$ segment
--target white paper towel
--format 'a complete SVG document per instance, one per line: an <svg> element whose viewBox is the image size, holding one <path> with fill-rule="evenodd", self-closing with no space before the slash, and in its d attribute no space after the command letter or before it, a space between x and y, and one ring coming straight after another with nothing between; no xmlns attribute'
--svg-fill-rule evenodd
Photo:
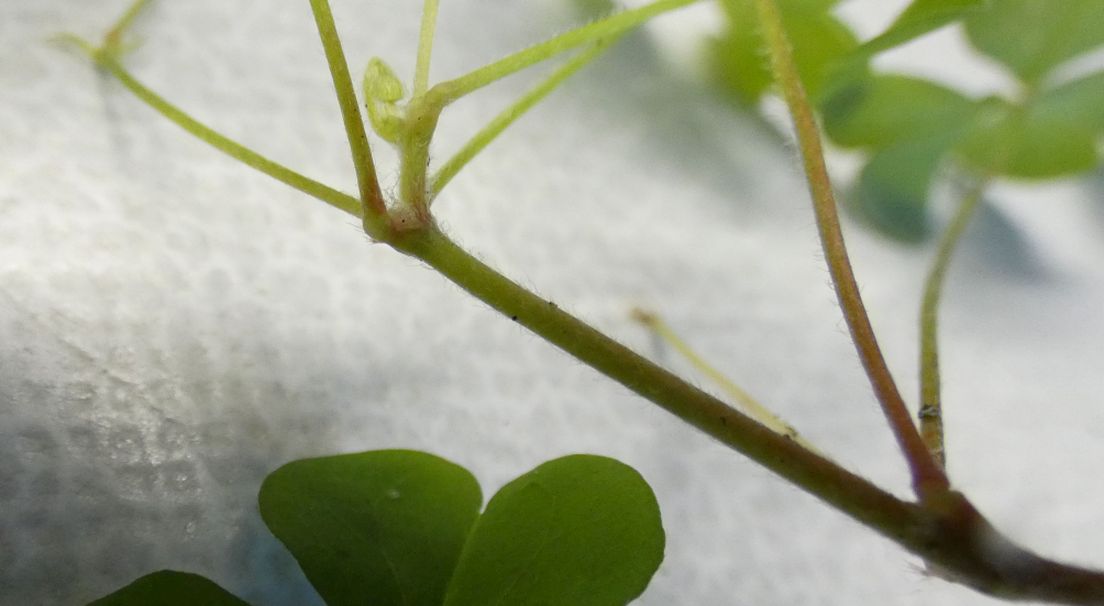
<svg viewBox="0 0 1104 606"><path fill-rule="evenodd" d="M62 29L96 37L125 6L126 1L4 0L0 13L0 604L78 604L108 592L147 572L166 567L203 573L255 604L318 604L292 559L260 523L254 499L263 475L294 457L393 447L426 449L472 468L487 493L542 461L571 451L613 455L637 467L657 490L669 536L666 562L640 604L986 604L989 599L922 576L914 558L507 322L415 262L365 240L351 220L219 155L164 121L82 60L43 42ZM793 152L714 100L655 53L647 36L623 43L510 130L453 183L437 205L446 229L486 261L636 348L687 371L627 318L634 304L657 309L707 356L839 460L904 495L906 473L861 373L833 299ZM1004 530L1047 554L1104 565L1099 464L1104 455L1103 389L1104 212L1099 192L1061 183L1047 188L1002 187L971 233L949 281L943 326L949 457L953 477ZM306 1L158 2L136 27L145 44L126 62L156 90L223 131L322 181L353 190L340 121ZM433 79L449 78L566 28L571 18L554 0L531 3L453 0L442 5ZM909 396L915 391L915 310L930 246L904 248L848 224L857 272L892 367ZM354 74L375 54L411 74L420 6L411 0L335 1L334 6ZM441 159L534 80L534 73L495 86L445 112L435 152ZM394 184L393 156L377 146L382 176Z"/></svg>

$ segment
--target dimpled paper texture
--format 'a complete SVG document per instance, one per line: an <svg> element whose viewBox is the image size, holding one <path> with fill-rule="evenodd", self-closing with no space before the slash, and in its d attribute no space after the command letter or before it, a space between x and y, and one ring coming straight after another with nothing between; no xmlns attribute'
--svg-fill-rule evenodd
<svg viewBox="0 0 1104 606"><path fill-rule="evenodd" d="M923 576L916 559L489 311L419 263L367 241L351 219L227 159L160 118L80 57L43 42L62 29L96 36L125 6L125 1L4 0L0 5L0 604L81 604L161 567L199 572L258 605L319 604L293 560L261 524L254 499L263 475L292 458L393 447L427 449L472 468L488 493L545 459L577 451L615 456L638 468L657 490L668 535L667 558L640 605L985 604L989 599ZM437 207L446 230L504 273L687 376L693 373L628 319L635 304L657 309L707 356L840 461L905 496L906 471L866 385L831 293L793 151L709 96L665 57L712 15L703 7L694 21L671 20L625 42L510 130L452 184ZM949 283L944 322L950 460L954 478L1006 532L1049 555L1104 565L1104 524L1099 469L1104 450L1102 392L1104 273L1100 192L1080 183L1042 188L1005 187L973 228ZM297 169L348 191L355 188L331 85L306 1L160 1L136 24L144 45L126 61L153 88L228 134ZM449 78L566 28L575 17L559 2L444 1L432 75ZM932 248L894 245L847 222L855 263L890 363L910 400L915 390L915 318L922 273ZM334 0L354 74L375 54L410 75L420 9L412 0ZM532 82L540 70L493 87L445 112L434 154L440 160ZM394 186L395 157L377 145L381 177Z"/></svg>

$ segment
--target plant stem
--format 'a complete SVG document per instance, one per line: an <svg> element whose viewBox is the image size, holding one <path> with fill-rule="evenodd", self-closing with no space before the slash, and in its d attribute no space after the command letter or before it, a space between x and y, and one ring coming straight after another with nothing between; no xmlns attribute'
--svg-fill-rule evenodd
<svg viewBox="0 0 1104 606"><path fill-rule="evenodd" d="M296 189L358 218L361 212L361 203L353 197L307 177L263 156L204 125L144 85L134 77L112 57L101 54L97 63L113 75L140 100L194 136L235 159Z"/></svg>
<svg viewBox="0 0 1104 606"><path fill-rule="evenodd" d="M508 127L548 95L567 79L607 49L616 39L604 39L596 42L589 48L581 52L556 70L552 75L525 94L513 104L500 113L466 143L457 153L438 169L431 180L431 197L435 197L452 179L465 166Z"/></svg>
<svg viewBox="0 0 1104 606"><path fill-rule="evenodd" d="M386 204L380 189L373 159L343 50L336 29L328 0L309 0L322 43L340 107L356 173L363 210L362 215L366 231L372 236L378 238L385 236L388 225Z"/></svg>
<svg viewBox="0 0 1104 606"><path fill-rule="evenodd" d="M481 262L454 243L431 225L424 230L409 233L391 243L397 249L422 260L447 278L504 315L592 367L731 447L757 461L859 520L885 532L898 532L907 525L912 507L832 462L803 448L790 439L771 430L712 396L692 386L676 376L565 312L553 303L528 291Z"/></svg>
<svg viewBox="0 0 1104 606"><path fill-rule="evenodd" d="M494 62L458 78L438 84L433 88L439 88L446 104L507 76L573 48L605 38L615 37L640 25L659 14L687 6L700 0L659 0L640 8L621 12L560 35Z"/></svg>
<svg viewBox="0 0 1104 606"><path fill-rule="evenodd" d="M430 223L429 205L433 198L456 173L510 124L591 58L590 53L599 51L591 49L556 72L546 81L498 116L469 142L431 181L427 181L426 171L429 161L429 145L441 111L450 103L495 81L581 45L593 42L598 48L659 14L691 4L699 0L658 0L638 9L625 11L568 32L514 54L453 80L440 83L421 95L415 94L407 111L407 130L401 142L400 198L413 212L408 228L421 228ZM425 43L419 45L419 64L423 54ZM426 37L427 27L424 14L422 33Z"/></svg>
<svg viewBox="0 0 1104 606"><path fill-rule="evenodd" d="M961 494L945 489L923 493L921 504L906 503L820 455L803 448L685 382L489 268L446 238L431 220L410 230L392 230L384 224L386 242L397 250L420 259L466 291L568 353L862 523L924 558L937 574L1002 598L1043 600L1071 604L1104 604L1104 573L1054 563L1023 550L998 534ZM354 215L364 211L366 232L379 224L369 219L390 220L388 215L367 217L371 198L357 200L274 163L197 122L133 79L116 61L116 47L98 49L69 36L141 99L191 133L249 165ZM356 103L326 1L312 0L354 152L357 158L356 131L364 132L357 113L357 127L350 126L348 102ZM795 115L803 145L819 157L816 127L806 102L800 97L790 107L804 107L805 116ZM788 53L776 12L773 16L774 45ZM372 189L379 190L364 137L366 158ZM791 60L779 74L797 83ZM826 174L817 177L827 190L830 213L835 216ZM766 0L760 0L765 13L775 8ZM815 164L806 150L806 165ZM822 192L814 197L822 206Z"/></svg>
<svg viewBox="0 0 1104 606"><path fill-rule="evenodd" d="M438 89L434 88L421 96L415 97L407 109L405 128L398 143L400 150L400 200L404 206L413 211L409 224L402 227L406 229L420 228L433 222L429 210L430 194L428 180L428 168L430 160L430 146L443 106Z"/></svg>
<svg viewBox="0 0 1104 606"><path fill-rule="evenodd" d="M491 307L576 358L690 424L923 558L937 575L1002 598L1042 600L1068 604L1104 604L1104 573L1051 562L1023 549L998 534L961 494L949 490L931 495L922 505L903 502L866 480L760 424L639 355L491 269L447 238L432 224L421 230L404 233L389 243L398 250L422 260L439 273Z"/></svg>
<svg viewBox="0 0 1104 606"><path fill-rule="evenodd" d="M812 109L800 80L779 10L774 0L756 0L775 75L780 85L794 123L804 163L822 245L839 301L854 343L884 414L909 465L914 489L921 499L948 490L949 482L921 439L882 355L859 291L844 242L831 183L824 161L818 127Z"/></svg>
<svg viewBox="0 0 1104 606"><path fill-rule="evenodd" d="M420 31L412 97L418 97L425 93L428 87L430 61L431 57L437 19L439 0L425 0Z"/></svg>
<svg viewBox="0 0 1104 606"><path fill-rule="evenodd" d="M968 190L939 244L934 262L926 278L920 316L921 349L920 362L920 406L918 414L921 435L927 447L941 467L945 468L946 462L942 413L940 370L938 348L938 311L946 276L951 260L964 232L981 200L986 186L982 180Z"/></svg>

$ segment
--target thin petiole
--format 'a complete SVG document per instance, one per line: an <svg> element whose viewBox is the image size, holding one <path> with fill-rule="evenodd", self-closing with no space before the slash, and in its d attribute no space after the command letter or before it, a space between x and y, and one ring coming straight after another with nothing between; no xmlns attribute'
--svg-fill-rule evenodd
<svg viewBox="0 0 1104 606"><path fill-rule="evenodd" d="M941 467L946 467L941 396L941 386L938 347L938 310L947 272L954 253L983 196L987 183L983 180L968 189L957 211L939 243L934 262L926 279L920 314L921 347L920 364L920 406L918 414L921 436L924 442Z"/></svg>
<svg viewBox="0 0 1104 606"><path fill-rule="evenodd" d="M103 45L98 47L72 34L58 36L58 40L75 44L101 67L110 73L141 101L192 135L246 165L302 192L356 217L360 217L360 202L355 198L288 168L250 149L207 126L161 96L135 78L118 60L121 39L140 12L149 4L149 0L136 0L115 23L104 37Z"/></svg>
<svg viewBox="0 0 1104 606"><path fill-rule="evenodd" d="M191 134L233 158L296 189L349 214L359 218L361 210L360 203L356 198L307 177L265 157L209 128L138 81L113 58L104 56L99 59L99 64L113 75L140 100Z"/></svg>
<svg viewBox="0 0 1104 606"><path fill-rule="evenodd" d="M804 164L822 246L840 305L858 353L878 401L909 466L914 490L922 500L945 493L949 488L949 482L943 470L935 460L922 439L883 357L859 291L843 238L833 189L825 164L818 126L811 106L799 77L779 8L774 0L756 0L758 12L770 52L773 69L792 117Z"/></svg>
<svg viewBox="0 0 1104 606"><path fill-rule="evenodd" d="M546 97L568 78L594 59L613 43L615 39L602 39L578 54L559 68L544 81L529 91L509 107L496 116L493 120L478 132L452 157L437 170L431 181L431 200L449 183L456 174L505 130L525 113Z"/></svg>
<svg viewBox="0 0 1104 606"><path fill-rule="evenodd" d="M789 438L809 450L820 453L815 447L799 434L795 428L773 413L750 394L709 363L685 341L657 314L640 309L635 309L632 314L633 318L648 328L682 356L698 371L711 380L736 402L741 411L773 431Z"/></svg>
<svg viewBox="0 0 1104 606"><path fill-rule="evenodd" d="M364 207L362 217L366 232L378 239L388 232L387 209L379 184L373 159L343 50L336 29L328 0L309 0L331 74L342 115L356 173L361 201Z"/></svg>
<svg viewBox="0 0 1104 606"><path fill-rule="evenodd" d="M412 97L418 97L425 93L428 88L429 70L435 31L437 19L439 0L425 0L423 10L414 80Z"/></svg>
<svg viewBox="0 0 1104 606"><path fill-rule="evenodd" d="M535 45L455 79L438 84L433 88L440 89L443 103L447 104L476 90L519 71L569 50L595 41L620 35L644 23L657 15L689 5L699 0L659 0L641 8L624 11L594 22Z"/></svg>

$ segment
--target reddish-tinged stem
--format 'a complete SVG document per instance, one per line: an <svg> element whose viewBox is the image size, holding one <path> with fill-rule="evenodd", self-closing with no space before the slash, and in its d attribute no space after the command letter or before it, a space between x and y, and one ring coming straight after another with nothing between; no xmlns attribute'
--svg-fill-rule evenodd
<svg viewBox="0 0 1104 606"><path fill-rule="evenodd" d="M780 13L773 0L757 0L760 17L770 51L775 73L792 116L804 163L822 245L838 298L854 343L877 398L910 468L914 490L921 499L949 490L949 481L924 444L882 355L859 291L842 235L834 194L824 161L818 127L795 65L790 44L784 30Z"/></svg>

